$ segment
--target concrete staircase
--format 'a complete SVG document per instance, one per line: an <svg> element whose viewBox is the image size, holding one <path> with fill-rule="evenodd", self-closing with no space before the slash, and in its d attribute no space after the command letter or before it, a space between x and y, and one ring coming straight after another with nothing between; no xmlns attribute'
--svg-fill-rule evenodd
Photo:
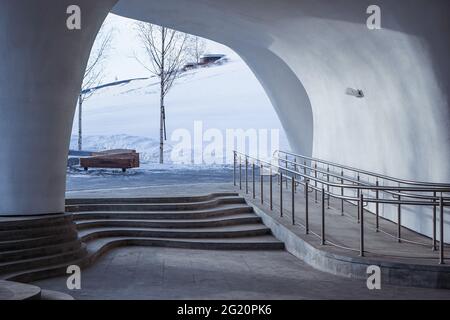
<svg viewBox="0 0 450 320"><path fill-rule="evenodd" d="M15 218L0 218L0 279L28 282L36 280L66 274L67 265L76 264L82 268L91 264L102 254L115 247L131 245L158 246L195 249L234 250L278 250L284 248L284 244L272 236L270 229L265 226L244 199L235 193L218 193L205 196L186 197L95 199L67 199L66 204L66 214L36 217L23 219Z"/></svg>
<svg viewBox="0 0 450 320"><path fill-rule="evenodd" d="M224 193L195 197L156 198L102 199L75 199L67 201L67 211L72 212L82 241L87 244L88 252L94 254L115 246L124 245L146 245L196 249L259 250L283 249L284 245L272 236L270 229L263 225L260 218L253 212L253 208L247 205L244 199L233 193Z"/></svg>

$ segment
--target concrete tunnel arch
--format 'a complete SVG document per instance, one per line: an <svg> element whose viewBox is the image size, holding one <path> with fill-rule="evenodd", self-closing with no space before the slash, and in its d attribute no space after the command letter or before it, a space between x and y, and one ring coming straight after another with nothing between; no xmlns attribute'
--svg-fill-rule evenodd
<svg viewBox="0 0 450 320"><path fill-rule="evenodd" d="M64 211L65 161L76 100L81 78L95 35L108 12L167 26L223 43L239 53L258 77L276 109L294 151L406 179L445 182L450 180L450 130L448 41L441 40L450 33L447 15L450 5L446 0L412 0L407 9L397 0L377 0L383 11L383 29L373 32L365 26L366 10L372 0L341 0L332 2L324 0L270 0L262 2L255 0L218 2L213 0L168 0L164 1L138 0L60 0L21 1L5 0L0 6L0 96L0 161L8 170L0 179L0 215L25 215L59 213ZM83 28L78 33L65 29L66 9L71 4L80 5L83 13ZM429 217L419 212L404 220L406 226L426 234L430 232ZM366 98L358 99L345 95L347 86L363 90ZM31 153L34 158L33 167L28 164Z"/></svg>

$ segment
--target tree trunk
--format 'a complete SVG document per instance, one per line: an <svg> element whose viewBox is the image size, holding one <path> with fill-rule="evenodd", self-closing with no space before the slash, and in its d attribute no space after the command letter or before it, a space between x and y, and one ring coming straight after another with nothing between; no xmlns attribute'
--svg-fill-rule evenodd
<svg viewBox="0 0 450 320"><path fill-rule="evenodd" d="M80 94L79 97L78 116L78 150L81 151L82 151L82 102L83 104L82 98L82 94Z"/></svg>
<svg viewBox="0 0 450 320"><path fill-rule="evenodd" d="M160 164L163 164L163 160L164 142L164 98L163 93L161 88L160 110Z"/></svg>
<svg viewBox="0 0 450 320"><path fill-rule="evenodd" d="M160 82L160 164L163 164L164 160L163 158L164 144L164 98L165 72L165 29L166 28L162 27L161 38L161 59Z"/></svg>

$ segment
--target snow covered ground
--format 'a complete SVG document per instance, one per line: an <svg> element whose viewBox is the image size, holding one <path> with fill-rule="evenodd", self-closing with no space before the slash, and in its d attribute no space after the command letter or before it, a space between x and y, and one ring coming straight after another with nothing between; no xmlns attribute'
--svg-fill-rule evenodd
<svg viewBox="0 0 450 320"><path fill-rule="evenodd" d="M159 90L157 80L153 78L132 81L128 83L101 89L83 104L83 149L92 151L119 148L136 149L141 155L142 168L128 173L119 180L127 184L146 176L151 169L153 173L164 171L166 176L171 172L180 175L183 170L193 170L183 178L199 176L199 170L222 170L223 176L230 180L230 173L225 162L227 154L217 150L227 148L227 133L240 129L247 133L256 133L260 149L265 146L265 153L270 153L270 149L289 147L279 120L271 104L259 82L240 57L228 48L213 42L208 42L207 47L208 53L225 53L230 61L226 64L196 69L186 72L175 84L166 99L167 142L165 146L165 165L157 165L159 153ZM130 59L134 50L139 49L139 45L135 42L131 20L111 15L108 23L114 26L116 35L110 55L105 82L135 78L150 77L142 67L138 68L134 59ZM68 174L68 189L79 189L85 180L118 176L119 174L110 170L95 170L87 174L77 169L69 169ZM203 161L204 150L211 152L207 147L213 140L221 140L213 151L214 161ZM71 149L77 149L78 117L75 117L71 141ZM189 156L181 161L178 156L182 139L184 155L188 149ZM229 149L236 149L236 140L233 144ZM209 176L215 177L214 173L208 171Z"/></svg>

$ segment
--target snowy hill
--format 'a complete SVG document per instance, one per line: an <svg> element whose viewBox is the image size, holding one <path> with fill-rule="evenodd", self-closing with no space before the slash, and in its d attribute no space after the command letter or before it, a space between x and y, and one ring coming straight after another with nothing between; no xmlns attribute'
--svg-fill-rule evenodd
<svg viewBox="0 0 450 320"><path fill-rule="evenodd" d="M256 129L279 130L281 147L286 147L287 143L279 121L269 101L259 83L243 61L239 59L233 59L226 64L196 69L184 73L171 90L166 99L166 110L168 137L165 153L167 162L171 163L171 150L176 141L172 135L182 129L194 135L194 123L200 121L204 131L211 128L219 130L225 136L226 129ZM97 150L117 148L126 148L135 149L140 152L143 164L157 162L159 149L159 90L157 78L135 80L118 85L106 87L99 90L83 104L83 149L88 150ZM77 117L75 117L70 148L75 149L77 144Z"/></svg>

